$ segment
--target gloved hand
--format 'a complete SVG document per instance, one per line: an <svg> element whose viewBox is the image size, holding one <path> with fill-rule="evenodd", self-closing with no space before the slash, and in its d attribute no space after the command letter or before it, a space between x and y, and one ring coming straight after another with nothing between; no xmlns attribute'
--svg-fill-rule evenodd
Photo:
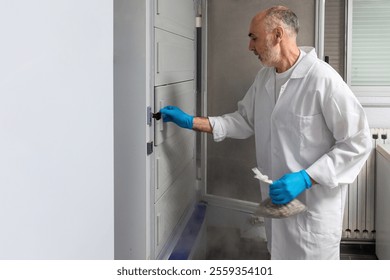
<svg viewBox="0 0 390 280"><path fill-rule="evenodd" d="M270 189L269 194L273 204L286 204L291 201L295 198L306 189L310 188L312 185L311 179L305 170L301 170L301 171L293 173L289 173L284 175L280 179L275 181L270 185Z"/></svg>
<svg viewBox="0 0 390 280"><path fill-rule="evenodd" d="M166 106L160 110L164 122L173 122L177 125L183 128L192 129L193 125L193 119L194 117L187 114L183 112L180 108L173 106Z"/></svg>

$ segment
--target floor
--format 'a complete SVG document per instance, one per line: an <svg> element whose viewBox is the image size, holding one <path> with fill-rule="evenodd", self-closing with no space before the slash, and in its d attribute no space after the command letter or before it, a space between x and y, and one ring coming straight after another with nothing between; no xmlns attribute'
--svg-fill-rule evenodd
<svg viewBox="0 0 390 280"><path fill-rule="evenodd" d="M215 260L266 260L271 259L267 249L266 244L263 240L240 238L240 234L239 229L214 227L207 227L207 248L206 259Z"/></svg>
<svg viewBox="0 0 390 280"><path fill-rule="evenodd" d="M270 256L267 250L265 241L259 240L240 238L240 234L238 230L230 228L225 228L209 227L207 230L207 248L206 259L217 260L237 260L269 260ZM354 244L343 242L340 246L340 260L377 260L375 253L375 244Z"/></svg>

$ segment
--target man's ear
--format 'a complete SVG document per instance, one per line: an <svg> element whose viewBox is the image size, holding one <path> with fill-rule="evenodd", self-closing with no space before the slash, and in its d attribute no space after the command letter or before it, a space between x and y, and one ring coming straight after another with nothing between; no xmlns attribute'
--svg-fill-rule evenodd
<svg viewBox="0 0 390 280"><path fill-rule="evenodd" d="M281 41L284 35L284 29L280 26L279 26L274 29L275 39L279 42Z"/></svg>

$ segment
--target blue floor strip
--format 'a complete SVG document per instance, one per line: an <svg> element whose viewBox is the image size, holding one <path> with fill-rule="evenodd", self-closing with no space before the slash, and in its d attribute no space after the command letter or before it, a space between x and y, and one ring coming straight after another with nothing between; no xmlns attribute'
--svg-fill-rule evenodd
<svg viewBox="0 0 390 280"><path fill-rule="evenodd" d="M191 217L187 223L185 228L169 258L169 260L187 260L195 243L197 237L201 228L202 224L204 220L207 206L204 202L197 204Z"/></svg>

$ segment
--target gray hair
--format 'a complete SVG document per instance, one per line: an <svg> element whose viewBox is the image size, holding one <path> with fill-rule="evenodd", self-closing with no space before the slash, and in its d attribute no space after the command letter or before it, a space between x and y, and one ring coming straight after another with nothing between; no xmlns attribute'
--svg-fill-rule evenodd
<svg viewBox="0 0 390 280"><path fill-rule="evenodd" d="M265 24L268 32L269 31L270 31L274 28L281 23L283 23L287 29L289 29L292 33L292 35L297 35L299 31L299 23L298 18L294 12L288 8L283 6L276 6L270 8L266 11L265 20Z"/></svg>

